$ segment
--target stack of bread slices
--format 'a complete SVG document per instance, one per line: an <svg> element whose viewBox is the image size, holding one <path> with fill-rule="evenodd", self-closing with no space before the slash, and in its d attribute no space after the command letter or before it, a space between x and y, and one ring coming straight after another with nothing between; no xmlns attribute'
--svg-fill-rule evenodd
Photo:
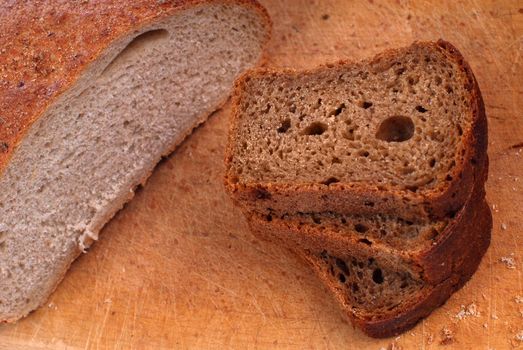
<svg viewBox="0 0 523 350"><path fill-rule="evenodd" d="M374 338L396 335L410 328L444 302L469 279L477 268L489 244L492 220L484 189L488 168L487 145L487 123L481 94L471 69L456 48L441 40L437 42L415 42L409 47L390 50L362 62L340 62L305 71L255 69L246 73L236 83L229 141L226 153L226 187L234 201L243 210L253 232L259 237L284 245L307 261L338 302L352 323Z"/></svg>

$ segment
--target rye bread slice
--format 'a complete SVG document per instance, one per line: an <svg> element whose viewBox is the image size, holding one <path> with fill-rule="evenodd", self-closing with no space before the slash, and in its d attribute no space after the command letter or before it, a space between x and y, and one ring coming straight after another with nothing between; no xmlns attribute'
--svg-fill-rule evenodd
<svg viewBox="0 0 523 350"><path fill-rule="evenodd" d="M415 278L407 272L393 271L381 268L371 256L365 260L347 258L343 260L329 255L326 251L319 255L315 255L302 250L298 252L312 267L315 273L325 285L328 291L335 297L344 313L353 324L371 337L382 338L394 336L404 332L415 326L417 322L426 317L434 310L446 302L451 295L462 287L472 276L478 267L480 262L490 243L492 224L492 217L487 203L483 200L477 210L475 222L477 224L470 228L474 233L474 238L461 250L461 259L454 267L450 276L436 285Z"/></svg>
<svg viewBox="0 0 523 350"><path fill-rule="evenodd" d="M463 257L461 252L470 241L476 239L474 227L478 224L476 215L485 195L484 185L488 167L488 160L476 181L473 190L464 206L454 216L432 221L420 222L412 222L391 215L375 214L377 215L339 214L334 212L285 214L280 216L273 214L246 213L252 230L258 236L262 238L274 237L282 244L290 248L298 248L318 255L325 250L339 258L365 256L372 256L380 264L391 269L400 266L402 271L407 271L417 278L433 284L439 283L450 276L454 268Z"/></svg>
<svg viewBox="0 0 523 350"><path fill-rule="evenodd" d="M483 163L487 145L487 123L480 91L471 69L457 49L441 39L437 42L417 42L408 47L387 51L371 59L356 63L344 61L307 71L291 71L251 70L236 82L228 147L226 151L226 187L235 201L249 211L283 214L303 212L333 212L351 214L391 214L409 220L446 217L462 207L473 184L475 168Z"/></svg>

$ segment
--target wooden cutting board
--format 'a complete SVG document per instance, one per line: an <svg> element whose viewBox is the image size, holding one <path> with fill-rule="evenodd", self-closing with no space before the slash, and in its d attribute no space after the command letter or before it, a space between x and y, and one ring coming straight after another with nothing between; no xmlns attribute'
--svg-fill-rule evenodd
<svg viewBox="0 0 523 350"><path fill-rule="evenodd" d="M482 89L489 121L490 174L488 184L488 200L493 209L494 225L492 245L471 281L442 307L412 330L395 339L375 340L367 337L342 320L340 311L305 265L281 248L260 242L251 235L240 212L233 207L222 187L222 158L230 110L227 106L196 131L174 154L160 164L146 186L105 228L99 242L74 263L71 270L45 306L17 324L0 326L0 349L105 349L222 348L245 349L270 348L295 349L509 349L523 348L523 314L523 222L523 1L345 1L263 0L274 21L274 33L269 52L269 65L300 68L345 58L359 59L390 47L406 45L417 39L445 38L455 44L470 62Z"/></svg>

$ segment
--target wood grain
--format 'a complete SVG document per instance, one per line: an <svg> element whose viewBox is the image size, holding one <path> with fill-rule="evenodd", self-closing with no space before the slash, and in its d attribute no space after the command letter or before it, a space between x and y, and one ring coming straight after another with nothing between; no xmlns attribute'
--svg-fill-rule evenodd
<svg viewBox="0 0 523 350"><path fill-rule="evenodd" d="M375 340L366 337L343 321L339 310L305 265L282 249L258 241L249 232L242 216L232 205L222 187L222 161L229 111L227 106L196 131L176 152L160 164L146 186L104 229L99 242L76 262L47 305L16 324L0 326L0 349L115 349L210 348L258 349L269 348L296 349L378 349L396 345L404 349L512 349L523 348L516 334L523 334L523 203L523 3L519 1L344 1L266 0L262 3L267 7L274 21L274 36L269 49L269 65L299 68L344 58L358 59L394 46L407 45L414 40L443 38L455 44L469 61L482 89L489 121L489 154L491 162L487 193L494 215L493 243L473 279L445 305L411 331L395 339ZM468 308L474 315L459 310Z"/></svg>

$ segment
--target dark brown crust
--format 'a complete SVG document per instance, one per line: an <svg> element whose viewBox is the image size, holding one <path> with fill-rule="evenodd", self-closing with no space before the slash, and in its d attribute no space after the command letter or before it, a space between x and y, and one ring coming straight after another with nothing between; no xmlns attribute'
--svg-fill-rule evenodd
<svg viewBox="0 0 523 350"><path fill-rule="evenodd" d="M443 304L451 295L462 287L471 277L477 268L490 243L492 224L492 217L488 204L483 200L475 215L474 225L471 229L474 239L470 240L461 252L461 258L458 264L454 266L452 273L447 279L436 285L428 285L420 292L412 303L404 307L400 312L372 319L357 318L352 312L344 296L345 291L339 288L337 282L321 269L319 259L310 254L297 253L311 264L315 272L333 294L342 307L344 312L351 322L369 336L377 338L383 338L395 336L412 328L423 318L427 317L432 311Z"/></svg>
<svg viewBox="0 0 523 350"><path fill-rule="evenodd" d="M127 1L111 0L76 1L60 0L42 2L26 2L14 1L0 4L0 171L2 172L17 146L30 126L47 110L59 96L73 86L91 64L114 42L150 24L171 16L190 7L208 4L237 4L251 8L259 14L267 29L266 45L270 35L271 21L265 9L255 0L173 0L169 1L145 0L133 1L131 6Z"/></svg>
<svg viewBox="0 0 523 350"><path fill-rule="evenodd" d="M450 43L440 40L436 42L417 42L412 45L426 46L442 52L450 59L458 63L466 76L466 87L470 92L470 104L472 108L472 124L469 130L464 131L463 149L465 153L461 162L457 157L457 163L452 172L452 180L439 191L434 190L415 193L396 187L382 185L380 189L371 184L337 183L330 186L314 183L299 183L291 184L242 182L237 180L241 177L233 171L231 166L234 156L234 145L241 136L238 132L239 104L245 81L254 76L264 75L301 74L300 72L290 71L251 70L237 80L234 94L228 145L226 150L225 161L226 166L225 185L234 201L248 211L255 211L268 214L269 209L280 214L302 212L320 212L331 211L341 213L376 214L376 213L391 214L410 220L418 220L424 218L441 218L460 209L465 202L474 182L475 168L483 163L487 146L487 121L480 89L470 68L460 53ZM383 52L368 62L373 62L382 57L395 55L399 50L394 49ZM335 68L352 63L347 61L342 61L335 64L316 68L316 70ZM404 195L411 199L407 202L403 200Z"/></svg>
<svg viewBox="0 0 523 350"><path fill-rule="evenodd" d="M316 225L310 224L301 224L296 220L279 218L271 215L271 222L267 221L266 216L255 213L246 213L252 230L258 236L266 237L271 236L277 236L281 243L291 248L298 247L316 254L326 250L340 258L351 256L373 256L382 264L391 268L398 265L403 269L407 268L412 274L432 284L438 283L449 277L462 258L461 252L475 236L474 227L477 223L473 219L478 207L485 195L484 184L488 170L488 158L475 183L474 188L465 205L431 244L423 249L412 251L394 248L383 243L373 242L372 246L359 241L363 237L357 232L340 234L338 229L325 225L320 228Z"/></svg>

